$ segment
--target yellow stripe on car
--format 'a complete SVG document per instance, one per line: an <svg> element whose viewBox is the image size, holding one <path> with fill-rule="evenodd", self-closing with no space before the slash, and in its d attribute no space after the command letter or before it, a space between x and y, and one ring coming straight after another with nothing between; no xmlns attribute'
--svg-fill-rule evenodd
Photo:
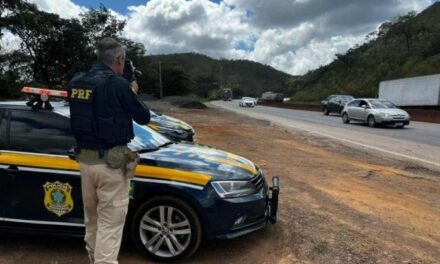
<svg viewBox="0 0 440 264"><path fill-rule="evenodd" d="M159 131L160 129L160 127L156 125L154 125L150 123L150 124L147 125L147 126L156 131Z"/></svg>
<svg viewBox="0 0 440 264"><path fill-rule="evenodd" d="M146 177L178 181L183 182L191 183L199 185L205 185L211 180L211 176L206 175L198 173L166 168L141 165L140 165L136 169L136 176L142 177Z"/></svg>
<svg viewBox="0 0 440 264"><path fill-rule="evenodd" d="M248 171L255 175L257 174L257 170L254 168L246 165L237 161L225 158L222 158L216 157L214 158L208 158L206 159L216 161L218 162L229 165L234 167L238 167Z"/></svg>
<svg viewBox="0 0 440 264"><path fill-rule="evenodd" d="M0 152L0 163L3 164L21 166L37 167L44 168L55 169L74 170L79 171L79 164L74 161L64 157L58 157L38 155L19 153Z"/></svg>
<svg viewBox="0 0 440 264"><path fill-rule="evenodd" d="M0 164L33 167L52 169L70 170L79 171L79 165L77 162L65 157L59 157L39 155L19 153L0 152ZM142 165L138 165L136 169L136 177L144 177L176 181L200 185L204 186L211 180L211 176L199 173L185 171L160 167Z"/></svg>

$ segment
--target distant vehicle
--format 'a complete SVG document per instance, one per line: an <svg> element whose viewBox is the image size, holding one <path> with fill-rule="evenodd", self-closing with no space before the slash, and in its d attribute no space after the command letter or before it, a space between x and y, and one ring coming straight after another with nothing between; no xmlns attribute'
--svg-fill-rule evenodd
<svg viewBox="0 0 440 264"><path fill-rule="evenodd" d="M331 113L336 113L341 114L344 107L346 103L351 101L355 98L354 97L349 95L329 95L325 100L321 101L322 109L322 110L325 115L329 115Z"/></svg>
<svg viewBox="0 0 440 264"><path fill-rule="evenodd" d="M255 103L254 98L248 97L242 97L242 98L239 103L239 106L242 107L255 107Z"/></svg>
<svg viewBox="0 0 440 264"><path fill-rule="evenodd" d="M347 103L343 110L342 115L342 121L347 124L351 121L358 121L366 123L369 127L374 127L378 125L392 125L399 128L403 128L410 123L410 117L408 113L394 105L393 103L387 100L379 99L356 99L348 103Z"/></svg>
<svg viewBox="0 0 440 264"><path fill-rule="evenodd" d="M379 99L389 100L399 106L440 106L440 73L435 75L431 75L409 78L386 81L381 81L379 89Z"/></svg>
<svg viewBox="0 0 440 264"><path fill-rule="evenodd" d="M228 88L223 88L222 91L222 97L223 101L232 101L233 97L233 94L232 89Z"/></svg>
<svg viewBox="0 0 440 264"><path fill-rule="evenodd" d="M270 92L264 92L262 95L261 99L265 101L283 102L284 98L284 95L281 93L277 93L269 91Z"/></svg>

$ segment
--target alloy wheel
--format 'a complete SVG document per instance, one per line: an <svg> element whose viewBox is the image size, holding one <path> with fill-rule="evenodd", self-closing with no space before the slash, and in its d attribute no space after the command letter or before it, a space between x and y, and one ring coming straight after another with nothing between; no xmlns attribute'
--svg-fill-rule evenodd
<svg viewBox="0 0 440 264"><path fill-rule="evenodd" d="M168 258L180 255L186 250L191 240L191 235L192 235L190 222L187 216L178 209L167 205L159 205L148 210L143 216L139 227L140 237L143 244L150 253L160 257Z"/></svg>

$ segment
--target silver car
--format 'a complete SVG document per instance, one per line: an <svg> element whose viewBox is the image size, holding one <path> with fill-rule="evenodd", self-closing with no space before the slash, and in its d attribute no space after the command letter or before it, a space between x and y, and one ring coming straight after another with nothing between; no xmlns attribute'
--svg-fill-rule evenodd
<svg viewBox="0 0 440 264"><path fill-rule="evenodd" d="M408 113L394 105L393 103L387 100L379 99L356 99L346 104L342 112L342 121L347 124L351 121L358 121L366 123L371 127L375 127L379 124L386 125L392 125L399 128L402 128L410 123L410 117Z"/></svg>

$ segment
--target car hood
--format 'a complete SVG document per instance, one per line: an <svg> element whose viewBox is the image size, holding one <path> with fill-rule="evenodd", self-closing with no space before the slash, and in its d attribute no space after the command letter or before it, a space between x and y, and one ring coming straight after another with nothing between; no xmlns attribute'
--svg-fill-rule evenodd
<svg viewBox="0 0 440 264"><path fill-rule="evenodd" d="M211 176L213 180L228 180L249 179L258 174L259 169L254 163L240 156L213 148L194 144L175 143L161 148L157 151L144 153L140 154L141 158L140 165L147 165L188 172L192 172L205 175Z"/></svg>
<svg viewBox="0 0 440 264"><path fill-rule="evenodd" d="M194 132L194 130L190 125L185 122L175 118L165 115L159 115L155 116L151 116L149 124L150 127L156 130L157 127L162 127L172 129L180 129L186 131Z"/></svg>
<svg viewBox="0 0 440 264"><path fill-rule="evenodd" d="M373 109L376 111L382 113L386 113L392 115L407 115L409 114L405 111L401 109L397 108L385 108L383 109Z"/></svg>

